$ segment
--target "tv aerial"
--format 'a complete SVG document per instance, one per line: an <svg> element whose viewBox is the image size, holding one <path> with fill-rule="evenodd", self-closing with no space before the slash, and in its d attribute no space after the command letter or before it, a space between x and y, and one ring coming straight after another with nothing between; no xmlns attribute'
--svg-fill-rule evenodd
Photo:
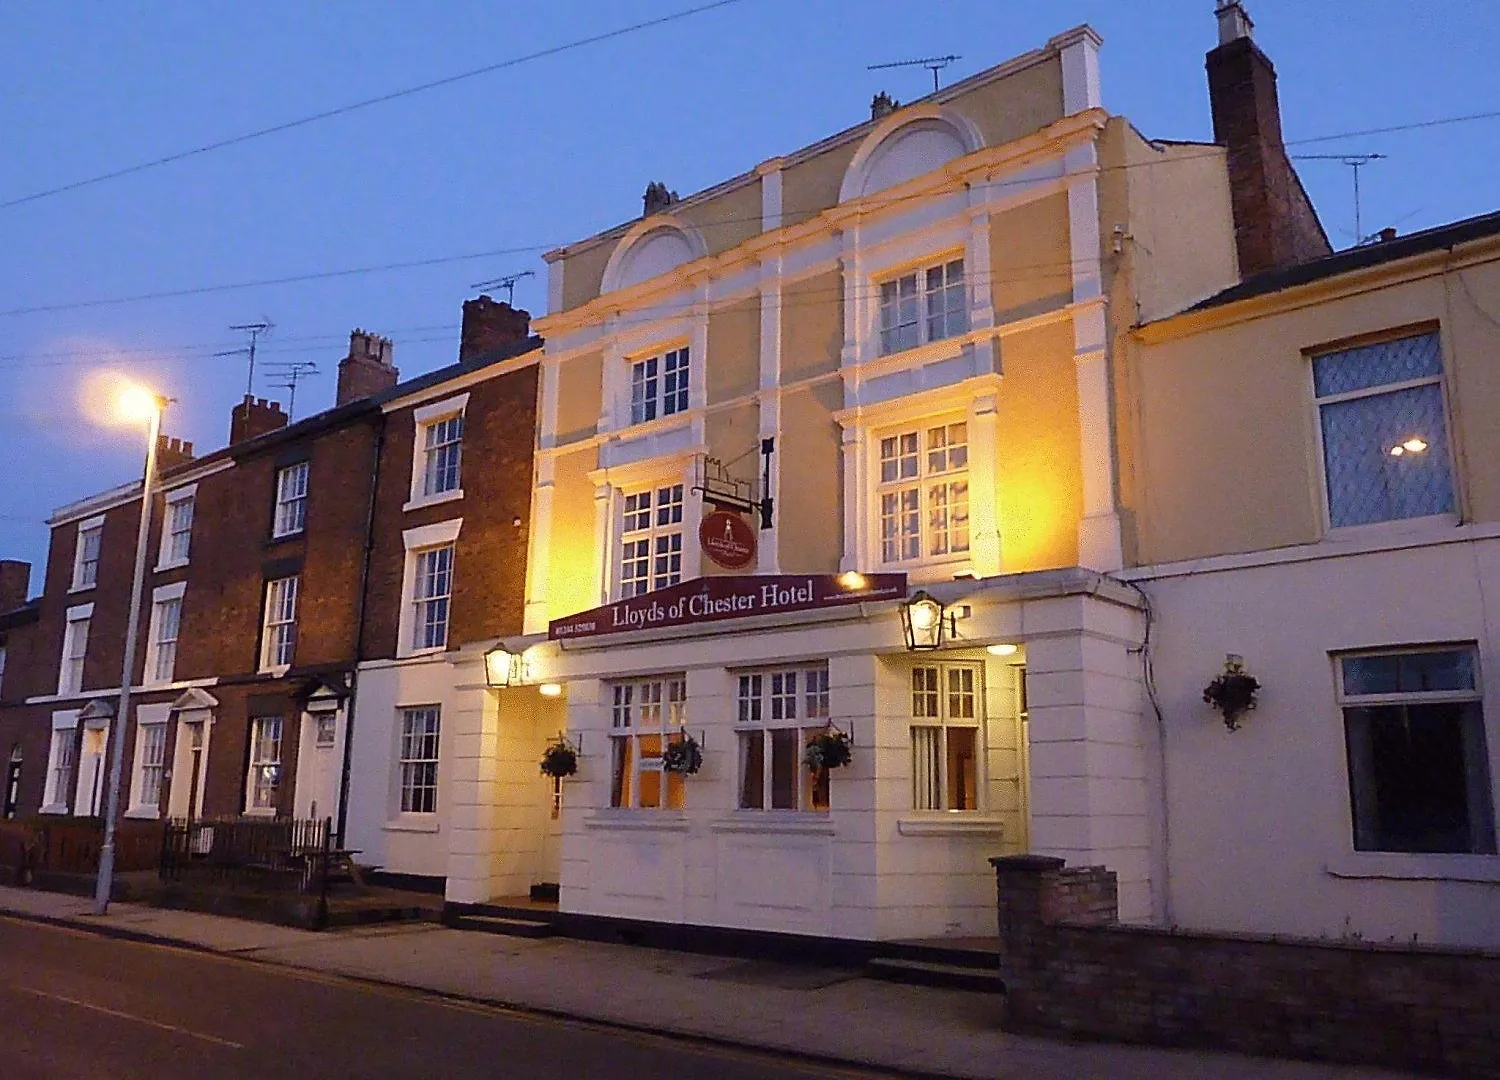
<svg viewBox="0 0 1500 1080"><path fill-rule="evenodd" d="M1300 154L1294 156L1300 159L1336 161L1352 169L1353 185L1354 231L1355 246L1361 245L1371 238L1365 235L1362 230L1360 176L1360 169L1372 162L1385 159L1387 155L1375 152L1369 153L1324 154Z"/></svg>
<svg viewBox="0 0 1500 1080"><path fill-rule="evenodd" d="M507 293L506 302L513 306L514 290L516 283L521 279L535 276L535 271L527 270L476 283L472 283L469 287L475 289L488 288L492 287L505 289Z"/></svg>
<svg viewBox="0 0 1500 1080"><path fill-rule="evenodd" d="M933 80L933 89L936 93L940 88L939 74L941 70L963 57L955 54L950 55L877 64L867 66L867 70L875 70L906 67L925 67L931 71Z"/></svg>
<svg viewBox="0 0 1500 1080"><path fill-rule="evenodd" d="M253 397L253 384L258 338L274 328L274 325L268 318L258 322L232 325L228 329L249 333L248 345L240 348L213 353L214 358L248 354L248 366L246 390L246 397Z"/></svg>
<svg viewBox="0 0 1500 1080"><path fill-rule="evenodd" d="M319 373L318 365L312 360L299 360L297 361L273 361L265 365L268 370L267 374L274 380L269 384L274 387L287 389L289 393L287 415L289 424L295 417L295 396L298 383L305 378Z"/></svg>

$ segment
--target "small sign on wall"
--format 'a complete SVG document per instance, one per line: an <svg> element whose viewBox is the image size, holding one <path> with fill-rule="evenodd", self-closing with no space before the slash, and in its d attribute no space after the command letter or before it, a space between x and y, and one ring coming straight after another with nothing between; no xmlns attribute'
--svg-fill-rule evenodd
<svg viewBox="0 0 1500 1080"><path fill-rule="evenodd" d="M755 560L757 548L757 534L740 514L724 510L716 510L703 516L699 529L699 540L702 551L716 566L731 570L744 569Z"/></svg>

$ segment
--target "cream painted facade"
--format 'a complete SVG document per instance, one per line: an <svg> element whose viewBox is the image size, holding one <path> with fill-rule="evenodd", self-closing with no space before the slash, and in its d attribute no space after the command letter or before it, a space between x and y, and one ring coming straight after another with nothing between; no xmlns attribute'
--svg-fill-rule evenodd
<svg viewBox="0 0 1500 1080"><path fill-rule="evenodd" d="M1032 850L1117 869L1125 917L1148 920L1162 903L1152 869L1154 729L1143 719L1138 654L1146 628L1139 594L1111 578L1138 544L1121 500L1113 358L1138 313L1178 310L1237 280L1227 181L1219 149L1150 143L1101 105L1097 36L1085 26L939 93L669 205L665 211L551 253L539 429L524 637L508 641L522 685L489 692L498 732L538 730L529 716L538 684L561 686L558 725L580 749L580 773L562 783L560 909L574 914L872 940L990 933L993 922L991 855ZM560 642L548 640L549 622L667 585L726 574L699 552L700 488L709 458L742 481L758 481L767 439L774 515L745 574L899 573L949 606L952 634L943 650L915 654L905 646L897 601ZM797 737L829 724L853 737L853 763L829 772L826 800L804 792L777 810L773 765L758 760L746 689L795 673L804 689L826 675L826 707ZM652 773L650 796L629 787L652 746L623 736L620 700L629 691L682 696L673 720L703 744L704 768L684 778ZM493 816L456 827L447 881L448 898L468 902L503 896L482 855L500 841ZM917 688L942 683L943 735L932 734ZM454 678L478 685L483 663L479 649L458 654ZM949 730L964 687L978 712ZM749 792L762 766L767 789Z"/></svg>
<svg viewBox="0 0 1500 1080"><path fill-rule="evenodd" d="M1500 858L1495 854L1493 814L1500 795L1500 478L1496 470L1500 418L1500 222L1480 219L1381 244L1346 256L1350 269L1147 324L1129 344L1127 385L1139 456L1130 501L1144 565L1125 573L1150 597L1154 617L1151 653L1162 728L1160 811L1168 821L1157 862L1166 917L1183 926L1500 948ZM1336 513L1347 482L1328 479L1337 463L1361 448L1340 440L1332 450L1315 375L1318 357L1425 340L1441 372L1397 384L1436 386L1437 409L1393 414L1394 434L1363 459L1380 475L1366 523L1340 526ZM1388 730L1384 773L1367 761L1365 699L1351 696L1345 663L1369 656L1463 656L1470 669L1448 689L1369 698L1387 709L1410 704L1405 730L1431 742L1450 732L1446 750L1415 742L1398 756ZM1232 652L1262 684L1259 706L1233 734L1201 700L1201 690ZM1451 477L1451 499L1384 513L1378 503L1412 466ZM1463 827L1416 835L1408 823L1445 817ZM1430 445L1416 454L1390 452L1414 434Z"/></svg>

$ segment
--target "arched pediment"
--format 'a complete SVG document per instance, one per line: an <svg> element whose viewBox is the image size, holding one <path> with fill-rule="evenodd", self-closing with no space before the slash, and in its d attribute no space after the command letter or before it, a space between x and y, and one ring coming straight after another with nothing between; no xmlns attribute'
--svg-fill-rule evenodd
<svg viewBox="0 0 1500 1080"><path fill-rule="evenodd" d="M620 240L606 265L601 284L601 292L608 292L629 287L653 279L706 255L707 247L698 231L687 223L669 215L656 215L636 225Z"/></svg>
<svg viewBox="0 0 1500 1080"><path fill-rule="evenodd" d="M841 187L840 201L844 202L890 188L939 168L948 162L973 152L983 146L982 137L969 121L953 111L934 105L908 108L893 114L871 132L852 160Z"/></svg>

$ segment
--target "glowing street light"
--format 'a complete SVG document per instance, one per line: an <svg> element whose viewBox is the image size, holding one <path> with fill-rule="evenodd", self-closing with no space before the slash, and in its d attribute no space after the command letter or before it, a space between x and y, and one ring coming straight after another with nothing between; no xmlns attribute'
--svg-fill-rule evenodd
<svg viewBox="0 0 1500 1080"><path fill-rule="evenodd" d="M110 768L103 842L101 846L94 907L95 914L102 915L108 911L115 860L116 820L118 816L122 775L124 728L129 712L145 573L152 493L156 478L157 449L163 412L171 400L137 383L124 383L117 391L111 412L113 417L132 424L145 423L147 431L147 446L143 476L140 515L124 648L119 705L110 721L109 749Z"/></svg>

